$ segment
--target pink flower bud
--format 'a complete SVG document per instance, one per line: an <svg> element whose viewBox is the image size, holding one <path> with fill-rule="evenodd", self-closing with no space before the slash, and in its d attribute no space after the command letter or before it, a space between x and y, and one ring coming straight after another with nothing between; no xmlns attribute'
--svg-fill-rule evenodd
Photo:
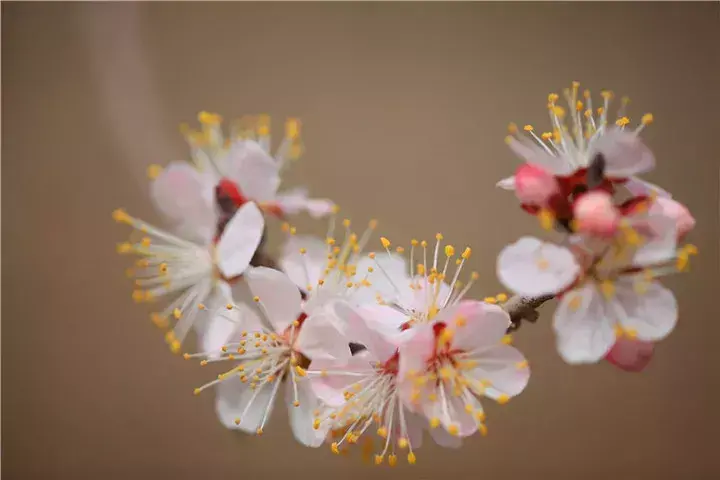
<svg viewBox="0 0 720 480"><path fill-rule="evenodd" d="M623 370L631 372L639 372L645 369L651 360L654 352L654 343L642 341L625 337L620 337L605 358L610 363Z"/></svg>
<svg viewBox="0 0 720 480"><path fill-rule="evenodd" d="M574 216L577 224L577 228L582 232L594 235L605 236L612 235L616 232L620 218L620 213L614 205L610 194L604 191L592 191L576 199L573 209Z"/></svg>
<svg viewBox="0 0 720 480"><path fill-rule="evenodd" d="M670 198L658 197L654 201L657 208L659 208L663 215L673 219L675 222L677 230L678 238L682 238L690 231L694 228L696 222L694 218L686 207L682 204Z"/></svg>
<svg viewBox="0 0 720 480"><path fill-rule="evenodd" d="M550 173L538 166L526 163L520 166L515 173L515 193L519 200L524 204L540 205L541 206L545 205L550 197L559 191L559 186L554 176Z"/></svg>

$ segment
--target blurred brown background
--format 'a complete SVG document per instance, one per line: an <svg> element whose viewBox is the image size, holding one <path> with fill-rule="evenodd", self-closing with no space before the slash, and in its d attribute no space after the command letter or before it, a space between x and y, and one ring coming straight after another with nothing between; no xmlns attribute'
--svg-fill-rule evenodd
<svg viewBox="0 0 720 480"><path fill-rule="evenodd" d="M2 191L3 215L2 456L5 479L245 478L384 478L603 479L720 479L718 448L720 381L718 358L718 132L720 33L718 3L470 4L293 3L15 4L2 3ZM624 374L605 364L574 369L562 363L554 348L549 304L539 325L523 327L516 340L534 367L527 391L505 407L489 405L489 437L473 437L457 452L424 445L415 467L377 468L295 444L279 407L263 439L250 438L227 431L215 420L212 393L195 398L190 392L211 373L170 354L147 316L147 308L130 301L131 285L122 273L129 260L115 255L115 244L129 232L111 221L110 212L119 206L158 222L149 200L145 166L185 157L186 148L176 126L204 109L230 116L266 112L278 117L301 116L308 153L287 177L288 184L307 184L315 195L334 198L357 223L377 216L385 235L397 242L442 231L450 242L474 246L473 267L483 274L475 294L480 297L500 291L493 272L496 255L504 245L527 233L541 235L536 223L520 211L512 195L494 188L495 181L511 173L518 163L502 142L508 121L546 126L545 96L574 80L596 91L607 87L630 96L633 118L652 110L657 122L644 134L660 164L648 178L673 191L695 214L699 224L691 237L702 253L689 275L668 280L682 306L679 327L660 347L650 368L642 375ZM320 232L325 227L302 218L298 228Z"/></svg>

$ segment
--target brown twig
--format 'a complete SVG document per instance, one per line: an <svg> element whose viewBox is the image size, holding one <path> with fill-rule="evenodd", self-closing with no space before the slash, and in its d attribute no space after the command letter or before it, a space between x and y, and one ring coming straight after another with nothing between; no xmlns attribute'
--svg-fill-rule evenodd
<svg viewBox="0 0 720 480"><path fill-rule="evenodd" d="M515 332L521 325L523 320L533 323L535 323L539 317L538 308L546 302L552 299L552 295L536 297L526 297L515 295L508 300L503 306L504 310L510 315L512 325L508 328L508 332Z"/></svg>

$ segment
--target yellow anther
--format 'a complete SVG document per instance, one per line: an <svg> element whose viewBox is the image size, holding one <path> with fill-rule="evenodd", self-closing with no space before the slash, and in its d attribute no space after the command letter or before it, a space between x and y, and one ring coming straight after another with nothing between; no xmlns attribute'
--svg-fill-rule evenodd
<svg viewBox="0 0 720 480"><path fill-rule="evenodd" d="M626 96L625 96L621 98L621 104L625 106L630 103L630 98Z"/></svg>
<svg viewBox="0 0 720 480"><path fill-rule="evenodd" d="M425 273L425 266L422 264L417 264L417 270L419 275L424 275Z"/></svg>
<svg viewBox="0 0 720 480"><path fill-rule="evenodd" d="M150 180L154 180L159 177L163 170L162 166L155 164L153 164L147 167L147 175Z"/></svg>
<svg viewBox="0 0 720 480"><path fill-rule="evenodd" d="M384 457L381 455L375 455L374 457L374 461L375 465L379 465L383 463Z"/></svg>
<svg viewBox="0 0 720 480"><path fill-rule="evenodd" d="M290 227L289 223L285 222L281 225L281 230L286 233L288 233L290 229Z"/></svg>
<svg viewBox="0 0 720 480"><path fill-rule="evenodd" d="M263 429L260 427L259 426L256 430L256 434L259 436L261 436L263 433Z"/></svg>
<svg viewBox="0 0 720 480"><path fill-rule="evenodd" d="M617 324L615 324L613 328L616 339L622 338L623 337L625 332L621 325Z"/></svg>
<svg viewBox="0 0 720 480"><path fill-rule="evenodd" d="M449 426L447 430L450 435L457 436L459 433L459 429L457 425L453 424Z"/></svg>
<svg viewBox="0 0 720 480"><path fill-rule="evenodd" d="M529 362L526 360L519 362L516 363L516 368L520 370L525 369L529 367Z"/></svg>
<svg viewBox="0 0 720 480"><path fill-rule="evenodd" d="M622 127L627 125L631 122L630 121L628 117L620 117L622 118L618 118L615 123L617 125Z"/></svg>
<svg viewBox="0 0 720 480"><path fill-rule="evenodd" d="M466 247L461 256L463 259L467 259L471 257L472 251L470 247Z"/></svg>
<svg viewBox="0 0 720 480"><path fill-rule="evenodd" d="M523 127L524 131L528 132L532 132L534 129L534 127L533 126L528 124Z"/></svg>
<svg viewBox="0 0 720 480"><path fill-rule="evenodd" d="M368 257L371 259L375 259L376 256L374 252L372 252L368 254Z"/></svg>
<svg viewBox="0 0 720 480"><path fill-rule="evenodd" d="M653 114L651 113L646 113L648 114L644 114L641 119L641 123L644 125L650 125L654 120Z"/></svg>
<svg viewBox="0 0 720 480"><path fill-rule="evenodd" d="M239 418L238 418L234 419L235 426L236 425L240 425L241 421L241 419Z"/></svg>
<svg viewBox="0 0 720 480"><path fill-rule="evenodd" d="M334 454L338 454L340 453L338 448L338 444L337 442L333 442L331 445L331 450Z"/></svg>
<svg viewBox="0 0 720 480"><path fill-rule="evenodd" d="M485 297L483 301L486 303L492 304L496 304L497 302L496 298L492 297Z"/></svg>
<svg viewBox="0 0 720 480"><path fill-rule="evenodd" d="M451 245L446 245L444 251L445 249L445 254L447 257L451 257L454 256L455 252L455 250L453 246Z"/></svg>
<svg viewBox="0 0 720 480"><path fill-rule="evenodd" d="M200 388L196 388L193 390L193 394L195 395L199 395L201 393L201 389Z"/></svg>
<svg viewBox="0 0 720 480"><path fill-rule="evenodd" d="M124 223L128 224L132 222L132 218L128 215L124 209L115 209L112 214L113 220L119 223Z"/></svg>
<svg viewBox="0 0 720 480"><path fill-rule="evenodd" d="M117 253L123 254L130 253L133 251L133 245L127 242L123 243L117 244L116 249Z"/></svg>
<svg viewBox="0 0 720 480"><path fill-rule="evenodd" d="M467 323L467 318L463 316L458 316L455 321L456 326L461 327L465 326Z"/></svg>
<svg viewBox="0 0 720 480"><path fill-rule="evenodd" d="M318 430L320 426L321 422L320 420L316 418L313 422L313 428L316 430Z"/></svg>
<svg viewBox="0 0 720 480"><path fill-rule="evenodd" d="M170 343L170 349L173 354L179 354L180 352L181 347L181 343L177 340L175 340Z"/></svg>
<svg viewBox="0 0 720 480"><path fill-rule="evenodd" d="M637 330L633 329L625 329L625 334L631 339L636 339L638 334Z"/></svg>
<svg viewBox="0 0 720 480"><path fill-rule="evenodd" d="M559 99L559 95L555 93L550 93L548 96L548 101L549 103L553 103L557 101Z"/></svg>
<svg viewBox="0 0 720 480"><path fill-rule="evenodd" d="M691 244L688 244L683 247L683 250L689 255L696 255L699 253L698 249L695 245Z"/></svg>
<svg viewBox="0 0 720 480"><path fill-rule="evenodd" d="M299 250L300 254L304 255L304 254L308 253L307 252L306 248L300 248Z"/></svg>
<svg viewBox="0 0 720 480"><path fill-rule="evenodd" d="M472 272L471 275L471 279L474 281L479 279L479 274L476 272Z"/></svg>
<svg viewBox="0 0 720 480"><path fill-rule="evenodd" d="M440 426L440 419L436 417L432 417L429 421L430 428L436 428Z"/></svg>
<svg viewBox="0 0 720 480"><path fill-rule="evenodd" d="M444 237L443 236L441 233L437 233L435 236L436 240L441 241L439 240L443 240Z"/></svg>
<svg viewBox="0 0 720 480"><path fill-rule="evenodd" d="M142 290L134 290L132 294L132 298L135 302L139 303L145 300L145 292Z"/></svg>
<svg viewBox="0 0 720 480"><path fill-rule="evenodd" d="M552 106L551 110L553 114L559 118L560 119L564 118L565 114L565 110L562 107L558 106Z"/></svg>
<svg viewBox="0 0 720 480"><path fill-rule="evenodd" d="M327 237L326 240L326 244L331 246L335 244L335 239L331 237Z"/></svg>
<svg viewBox="0 0 720 480"><path fill-rule="evenodd" d="M414 465L416 462L416 455L412 452L410 452L407 457L407 460L410 465Z"/></svg>
<svg viewBox="0 0 720 480"><path fill-rule="evenodd" d="M261 301L260 300L259 296L254 296L253 299L253 301L257 303L257 302Z"/></svg>
<svg viewBox="0 0 720 480"><path fill-rule="evenodd" d="M404 437L400 437L397 443L399 448L402 449L406 449L408 446L408 440Z"/></svg>
<svg viewBox="0 0 720 480"><path fill-rule="evenodd" d="M428 244L427 241L424 240L420 242L421 247L426 248Z"/></svg>
<svg viewBox="0 0 720 480"><path fill-rule="evenodd" d="M378 221L375 219L371 219L368 224L368 228L373 229L373 230L377 228Z"/></svg>
<svg viewBox="0 0 720 480"><path fill-rule="evenodd" d="M289 233L292 237L293 236L295 235L297 230L296 231L296 227L290 227Z"/></svg>
<svg viewBox="0 0 720 480"><path fill-rule="evenodd" d="M383 248L387 249L390 247L391 243L386 237L382 237L380 238Z"/></svg>
<svg viewBox="0 0 720 480"><path fill-rule="evenodd" d="M292 118L286 120L285 127L285 137L291 140L295 139L299 136L300 132L300 124L299 120Z"/></svg>
<svg viewBox="0 0 720 480"><path fill-rule="evenodd" d="M488 432L487 426L484 424L480 424L478 427L478 429L480 433L482 436L486 436Z"/></svg>
<svg viewBox="0 0 720 480"><path fill-rule="evenodd" d="M498 302L503 303L501 302L505 302L509 299L508 298L507 294L503 293L500 293L495 297Z"/></svg>
<svg viewBox="0 0 720 480"><path fill-rule="evenodd" d="M298 376L303 377L307 376L306 375L306 370L301 367L302 366L296 365L295 368L295 370Z"/></svg>
<svg viewBox="0 0 720 480"><path fill-rule="evenodd" d="M147 247L146 248L151 246L151 238L147 237L143 237L140 242L143 247Z"/></svg>
<svg viewBox="0 0 720 480"><path fill-rule="evenodd" d="M351 281L349 281L346 283L346 287L349 288L353 287L353 282Z"/></svg>
<svg viewBox="0 0 720 480"><path fill-rule="evenodd" d="M385 427L381 427L376 431L377 435L383 438L386 438L388 434L388 433L387 429Z"/></svg>
<svg viewBox="0 0 720 480"><path fill-rule="evenodd" d="M300 406L300 402L296 400L293 402L293 406L295 407L299 407ZM270 379L267 380L270 381Z"/></svg>
<svg viewBox="0 0 720 480"><path fill-rule="evenodd" d="M508 403L510 400L510 396L506 394L502 394L496 399L497 403L498 403L502 405Z"/></svg>
<svg viewBox="0 0 720 480"><path fill-rule="evenodd" d="M517 125L514 123L510 123L508 126L508 132L513 135L517 133L518 129Z"/></svg>
<svg viewBox="0 0 720 480"><path fill-rule="evenodd" d="M222 117L217 114L211 113L203 111L198 114L198 120L201 124L208 125L218 125L222 122Z"/></svg>
<svg viewBox="0 0 720 480"><path fill-rule="evenodd" d="M603 280L600 285L600 289L602 293L606 300L610 300L614 296L615 292L615 286L612 281L608 280Z"/></svg>
<svg viewBox="0 0 720 480"><path fill-rule="evenodd" d="M591 93L590 90L587 89L583 91L583 96L585 99L589 99L591 97Z"/></svg>
<svg viewBox="0 0 720 480"><path fill-rule="evenodd" d="M582 101L577 100L575 107L578 112L582 111L584 106Z"/></svg>
<svg viewBox="0 0 720 480"><path fill-rule="evenodd" d="M548 209L541 209L538 215L539 220L542 228L546 230L550 230L554 227L555 218L554 214Z"/></svg>
<svg viewBox="0 0 720 480"><path fill-rule="evenodd" d="M166 317L164 317L157 313L152 313L151 316L151 321L159 328L164 329L168 327L169 323Z"/></svg>

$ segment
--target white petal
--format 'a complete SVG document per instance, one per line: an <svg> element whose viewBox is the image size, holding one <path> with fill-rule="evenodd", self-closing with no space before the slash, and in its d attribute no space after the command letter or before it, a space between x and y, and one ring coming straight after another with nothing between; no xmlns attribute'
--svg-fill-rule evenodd
<svg viewBox="0 0 720 480"><path fill-rule="evenodd" d="M283 247L279 262L282 269L298 287L305 291L310 284L315 288L325 269L327 262L328 251L327 246L321 239L311 236L291 236ZM306 250L305 254L299 253L302 248Z"/></svg>
<svg viewBox="0 0 720 480"><path fill-rule="evenodd" d="M509 315L499 306L477 301L464 301L456 306L445 309L439 314L436 321L446 323L448 328L454 331L453 348L469 351L498 344L505 335L511 323Z"/></svg>
<svg viewBox="0 0 720 480"><path fill-rule="evenodd" d="M227 428L238 429L254 434L262 421L263 415L269 405L271 412L274 405L270 405L274 385L267 384L255 390L251 390L247 384L243 384L237 375L233 375L228 379L220 383L217 388L216 401L216 412L222 424ZM246 407L252 399L251 407L243 414ZM239 417L241 421L239 425L234 424Z"/></svg>
<svg viewBox="0 0 720 480"><path fill-rule="evenodd" d="M675 258L677 246L677 224L673 218L663 214L662 208L653 205L646 216L640 220L636 219L631 219L635 227L645 239L645 243L636 251L631 262L637 266L651 265L661 263Z"/></svg>
<svg viewBox="0 0 720 480"><path fill-rule="evenodd" d="M303 324L295 344L295 348L311 359L325 359L329 358L341 360L349 358L351 355L347 338L343 335L338 325L340 321L333 313L331 308L317 310L307 318Z"/></svg>
<svg viewBox="0 0 720 480"><path fill-rule="evenodd" d="M478 366L470 374L473 378L490 381L493 389L510 396L519 395L524 389L529 381L530 371L526 364L526 360L522 353L513 347L505 345L495 345L473 355L472 359L478 361Z"/></svg>
<svg viewBox="0 0 720 480"><path fill-rule="evenodd" d="M295 396L292 382L288 381L286 388L286 402L288 406L290 426L297 441L306 446L313 447L319 447L323 443L326 433L326 429L321 428L316 430L313 426L313 422L314 418L313 413L319 405L316 397L313 394L308 381L301 381L297 383L298 401L300 406L294 407Z"/></svg>
<svg viewBox="0 0 720 480"><path fill-rule="evenodd" d="M628 177L651 170L655 165L654 155L644 143L641 138L631 131L625 131L618 128L612 128L594 140L588 153L588 157L591 161L599 152L605 157L605 175L609 177L620 178Z"/></svg>
<svg viewBox="0 0 720 480"><path fill-rule="evenodd" d="M426 312L432 304L432 299L435 294L435 289L438 284L428 284L424 277L416 276L414 282L415 288L410 288L410 282L406 283L406 287L400 291L402 295L399 302L404 308L421 312ZM449 285L445 282L440 282L437 297L439 306L443 305L445 301L452 292Z"/></svg>
<svg viewBox="0 0 720 480"><path fill-rule="evenodd" d="M189 218L201 218L208 215L213 216L213 206L215 178L209 174L202 173L186 162L171 162L151 184L151 197L159 211L173 220L178 221Z"/></svg>
<svg viewBox="0 0 720 480"><path fill-rule="evenodd" d="M672 292L656 281L648 282L640 275L621 278L616 284L616 298L619 305L617 319L624 328L636 331L638 339L648 341L656 341L665 338L674 328L678 319L678 311L677 302ZM635 288L636 284L641 287L640 294Z"/></svg>
<svg viewBox="0 0 720 480"><path fill-rule="evenodd" d="M502 188L502 189L511 191L515 190L515 178L514 176L510 176L497 182L496 187Z"/></svg>
<svg viewBox="0 0 720 480"><path fill-rule="evenodd" d="M306 210L313 218L319 218L327 215L331 213L334 207L334 202L324 199L313 199L309 198L307 189L303 188L297 188L283 192L277 195L275 201L284 213L290 215L296 214Z"/></svg>
<svg viewBox="0 0 720 480"><path fill-rule="evenodd" d="M250 140L236 140L231 146L225 159L227 176L239 186L242 194L248 198L259 203L273 201L280 183L279 168L280 164L267 154L257 142Z"/></svg>
<svg viewBox="0 0 720 480"><path fill-rule="evenodd" d="M456 449L462 447L462 439L458 436L454 436L449 434L445 429L441 428L430 429L430 434L433 440L440 446L446 448L451 448Z"/></svg>
<svg viewBox="0 0 720 480"><path fill-rule="evenodd" d="M279 271L264 267L251 268L246 275L249 288L253 295L258 297L261 308L277 333L283 333L301 313L301 294L295 285L286 275Z"/></svg>
<svg viewBox="0 0 720 480"><path fill-rule="evenodd" d="M556 175L566 175L571 173L575 170L571 163L565 157L551 155L538 146L529 146L513 138L511 138L508 144L515 154L522 158L528 163L539 166Z"/></svg>
<svg viewBox="0 0 720 480"><path fill-rule="evenodd" d="M415 390L414 380L417 374L424 372L427 367L427 362L435 352L435 335L432 324L423 324L410 329L405 332L406 340L399 345L399 365L397 379L398 384L397 386L400 397L409 409L418 413L422 411L423 405L413 401L413 394Z"/></svg>
<svg viewBox="0 0 720 480"><path fill-rule="evenodd" d="M521 295L530 296L538 296L558 293L570 286L575 280L580 272L580 268L572 252L567 248L544 242L532 237L523 237L515 243L507 246L500 253L497 260L497 273L500 280L506 287Z"/></svg>
<svg viewBox="0 0 720 480"><path fill-rule="evenodd" d="M368 304L356 307L356 311L366 320L373 330L377 332L390 342L397 343L402 333L400 329L403 324L410 320L408 316L389 306L376 304Z"/></svg>
<svg viewBox="0 0 720 480"><path fill-rule="evenodd" d="M403 413L405 421L407 438L412 448L415 449L422 447L423 433L427 424L427 420L404 407L401 407L404 409Z"/></svg>
<svg viewBox="0 0 720 480"><path fill-rule="evenodd" d="M656 185L634 176L632 176L623 184L628 190L632 194L635 196L650 196L654 194L666 198L672 198L672 195L667 191Z"/></svg>
<svg viewBox="0 0 720 480"><path fill-rule="evenodd" d="M363 344L380 362L385 362L395 353L397 349L396 345L383 336L380 330L384 327L376 319L371 316L364 316L360 314L364 311L356 311L351 306L344 302L336 302L334 305L337 316L344 322L346 335L348 340L353 342ZM400 333L398 328L395 333Z"/></svg>
<svg viewBox="0 0 720 480"><path fill-rule="evenodd" d="M614 327L616 320L606 309L606 303L594 284L588 283L567 293L562 299L555 313L553 324L557 334L557 343L559 352L565 361L572 364L587 363L595 363L605 356L615 342L615 334Z"/></svg>
<svg viewBox="0 0 720 480"><path fill-rule="evenodd" d="M258 207L253 202L248 202L239 209L227 225L217 245L216 251L218 267L225 277L231 278L242 274L249 265L260 243L264 228L264 219Z"/></svg>
<svg viewBox="0 0 720 480"><path fill-rule="evenodd" d="M356 305L377 304L377 293L386 301L390 301L398 297L398 292L408 288L410 281L406 260L404 256L393 254L389 256L384 252L376 255L375 260L365 256L358 261L356 267L357 272L356 276L361 280L368 272L368 268L371 267L375 270L370 274L369 279L371 286L359 288L352 296L352 300ZM384 270L382 271L376 266L376 262Z"/></svg>

